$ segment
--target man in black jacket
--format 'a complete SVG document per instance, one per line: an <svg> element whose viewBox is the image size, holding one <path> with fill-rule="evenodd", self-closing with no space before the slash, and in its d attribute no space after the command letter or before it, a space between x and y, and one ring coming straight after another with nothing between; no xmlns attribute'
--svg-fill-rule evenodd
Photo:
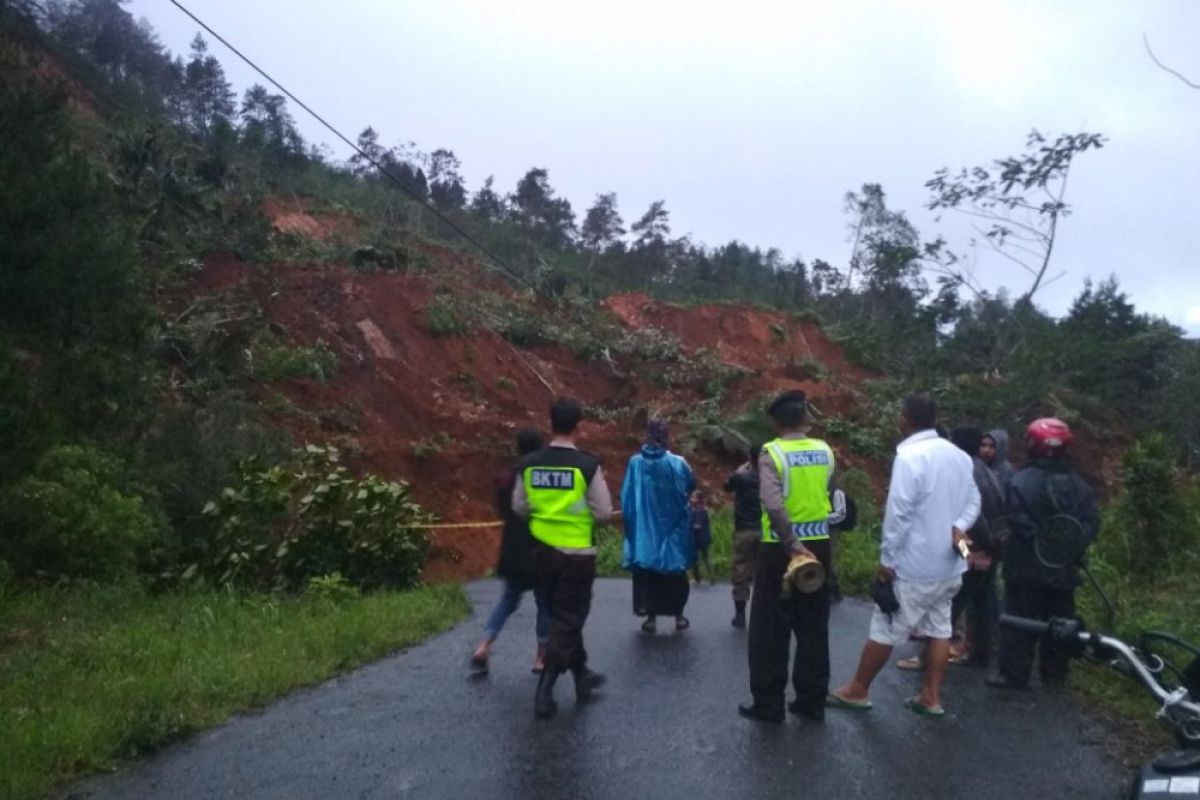
<svg viewBox="0 0 1200 800"><path fill-rule="evenodd" d="M1033 421L1027 431L1029 465L1015 474L1007 493L1010 531L1005 568L1005 611L1011 615L1043 620L1053 617L1075 617L1075 592L1080 584L1079 566L1084 550L1099 534L1099 513L1095 493L1085 480L1067 464L1065 456L1072 437L1069 427L1059 419L1045 418ZM1035 635L1007 629L1002 631L998 674L987 682L996 688L1026 688L1039 639ZM1040 640L1040 674L1044 686L1062 685L1069 671L1069 653L1049 639ZM1064 530L1078 540L1078 558L1063 566L1049 563L1039 555L1038 537L1060 536Z"/></svg>

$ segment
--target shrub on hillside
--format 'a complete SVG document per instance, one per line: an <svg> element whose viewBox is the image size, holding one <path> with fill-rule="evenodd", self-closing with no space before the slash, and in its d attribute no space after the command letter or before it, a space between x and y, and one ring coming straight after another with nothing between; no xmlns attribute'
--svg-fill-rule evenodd
<svg viewBox="0 0 1200 800"><path fill-rule="evenodd" d="M0 497L0 527L5 535L0 538L0 561L7 561L14 575L25 579L110 581L130 578L151 568L168 547L167 526L162 515L127 485L122 464L110 456L88 447L62 446L50 450L39 459L32 473L6 489Z"/></svg>
<svg viewBox="0 0 1200 800"><path fill-rule="evenodd" d="M304 589L312 579L339 573L349 584L362 588L409 588L417 583L430 544L426 531L412 527L428 522L431 518L412 500L406 483L385 481L372 475L357 479L340 463L337 449L308 445L293 464L265 467L255 457L239 463L232 485L206 506L205 514L212 522L212 531L200 555L186 569L183 577L205 576L219 585L241 588L296 591Z"/></svg>
<svg viewBox="0 0 1200 800"><path fill-rule="evenodd" d="M285 379L308 379L324 383L336 376L339 368L339 361L337 356L323 339L318 339L314 345L277 345L264 348L257 354L254 365L254 371L257 376L269 382Z"/></svg>
<svg viewBox="0 0 1200 800"><path fill-rule="evenodd" d="M445 299L439 298L429 303L424 310L425 326L429 333L436 337L441 337L461 334L466 332L467 327L458 312L450 302Z"/></svg>
<svg viewBox="0 0 1200 800"><path fill-rule="evenodd" d="M1104 559L1137 575L1148 576L1167 571L1181 563L1180 556L1190 552L1200 540L1200 500L1196 489L1187 490L1179 475L1171 442L1162 434L1152 434L1141 439L1127 451L1122 462L1123 492L1105 515L1105 525L1099 548Z"/></svg>

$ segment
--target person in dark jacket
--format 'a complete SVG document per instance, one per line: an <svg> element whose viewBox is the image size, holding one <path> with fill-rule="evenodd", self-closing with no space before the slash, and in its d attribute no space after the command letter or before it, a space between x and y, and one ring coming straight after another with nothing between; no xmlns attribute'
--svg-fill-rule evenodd
<svg viewBox="0 0 1200 800"><path fill-rule="evenodd" d="M1009 460L1009 434L1003 429L995 429L983 435L979 452L979 457L993 473L1001 485L1002 490L1006 492L1015 472Z"/></svg>
<svg viewBox="0 0 1200 800"><path fill-rule="evenodd" d="M689 525L691 529L696 558L693 568L695 581L698 585L701 581L701 562L707 571L710 585L716 583L710 558L710 552L712 541L711 522L705 495L702 490L697 489L690 495Z"/></svg>
<svg viewBox="0 0 1200 800"><path fill-rule="evenodd" d="M1057 617L1075 617L1075 592L1080 584L1079 566L1084 550L1098 535L1100 520L1094 489L1067 463L1066 454L1073 435L1066 424L1054 418L1042 418L1031 423L1027 430L1028 466L1015 474L1007 492L1010 534L1005 556L1005 612L1011 615L1041 620ZM999 672L987 682L997 688L1026 688L1031 673L1038 636L1003 628L999 656ZM1065 566L1050 566L1038 555L1037 539L1063 527L1077 531L1080 558ZM1043 685L1062 685L1069 672L1069 652L1045 637L1040 644L1039 670Z"/></svg>
<svg viewBox="0 0 1200 800"><path fill-rule="evenodd" d="M746 625L745 613L755 569L758 544L762 537L762 512L759 488L760 484L757 464L761 449L760 445L751 448L749 460L730 475L723 487L734 495L733 557L731 571L732 591L735 613L731 623L734 628L744 629Z"/></svg>
<svg viewBox="0 0 1200 800"><path fill-rule="evenodd" d="M503 594L487 620L484 637L470 658L472 667L480 671L487 671L492 646L509 618L517 609L524 594L535 587L532 557L532 538L527 521L513 513L511 497L516 476L515 468L509 467L496 477L494 505L503 523L502 539L496 572L504 581ZM550 613L546 604L538 601L536 626L537 648L533 669L533 673L539 673L544 669L545 648L549 635ZM541 434L534 429L524 429L517 434L516 445L519 459L541 449L543 445Z"/></svg>
<svg viewBox="0 0 1200 800"><path fill-rule="evenodd" d="M956 426L951 432L951 441L972 457L974 478L981 495L981 513L975 524L967 533L971 543L967 571L964 575L963 587L955 598L952 609L952 622L957 622L965 611L966 617L966 636L957 653L952 653L951 660L987 668L992 648L992 634L999 616L996 575L1007 533L1004 491L997 477L978 456L983 434L977 426Z"/></svg>

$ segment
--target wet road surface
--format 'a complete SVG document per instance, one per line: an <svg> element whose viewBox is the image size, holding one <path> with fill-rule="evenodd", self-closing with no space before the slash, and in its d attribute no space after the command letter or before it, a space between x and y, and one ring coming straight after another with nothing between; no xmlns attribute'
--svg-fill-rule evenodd
<svg viewBox="0 0 1200 800"><path fill-rule="evenodd" d="M830 710L824 724L791 718L781 727L739 719L735 705L748 700L745 634L730 627L731 607L728 585L695 587L687 609L692 629L675 635L670 619L660 619L658 635L643 634L631 613L628 581L600 580L585 634L593 667L611 679L596 704L576 708L569 676L558 684L559 715L548 723L532 718L533 598L510 621L494 652L489 676L470 677L466 662L502 584L489 579L468 586L476 608L471 618L443 636L286 699L109 775L78 784L62 796L74 798L288 798L485 798L674 799L942 798L1117 798L1127 778L1119 765L1105 757L1094 731L1066 697L1046 693L1008 694L986 689L980 672L952 666L945 691L946 719L923 720L901 706L917 685L918 676L888 667L873 689L874 710L866 715ZM866 633L870 607L849 599L834 608L830 634L835 686L851 673Z"/></svg>

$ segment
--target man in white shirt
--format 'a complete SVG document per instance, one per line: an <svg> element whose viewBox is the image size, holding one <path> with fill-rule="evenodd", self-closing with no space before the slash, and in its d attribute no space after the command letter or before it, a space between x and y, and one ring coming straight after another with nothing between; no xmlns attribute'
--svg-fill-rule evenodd
<svg viewBox="0 0 1200 800"><path fill-rule="evenodd" d="M828 702L831 707L864 711L872 708L868 696L871 683L890 658L893 647L914 634L930 638L922 692L906 701L907 707L922 716L939 717L945 714L939 698L952 636L951 611L953 598L960 588L966 561L959 542L969 543L964 532L973 525L980 511L981 498L973 477L973 462L962 450L936 434L936 403L929 397L913 395L905 399L899 428L906 437L897 448L885 514L878 581L892 583L900 608L891 615L876 608L856 674L850 682L831 693Z"/></svg>

